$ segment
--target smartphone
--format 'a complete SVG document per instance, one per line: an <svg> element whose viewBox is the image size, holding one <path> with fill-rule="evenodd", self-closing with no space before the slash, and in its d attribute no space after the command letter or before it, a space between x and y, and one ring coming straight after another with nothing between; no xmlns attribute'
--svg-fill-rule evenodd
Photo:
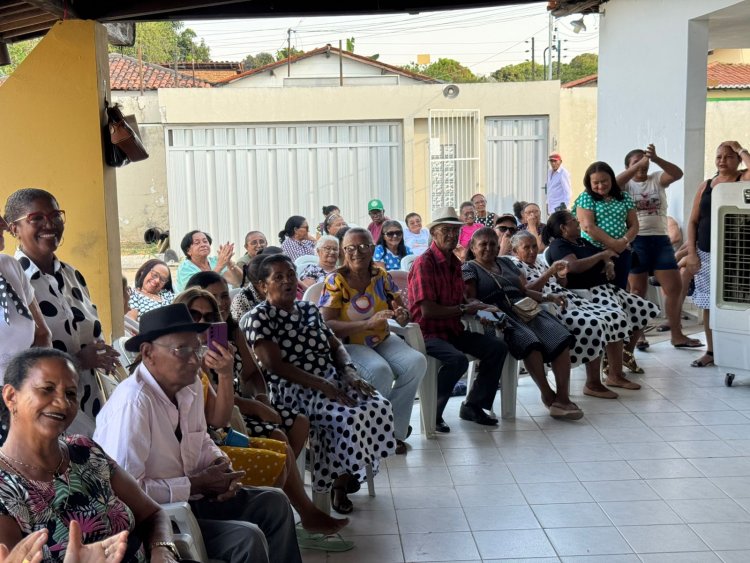
<svg viewBox="0 0 750 563"><path fill-rule="evenodd" d="M213 343L217 343L223 347L228 349L228 328L226 322L217 322L211 324L207 332L207 345L210 350L216 352L217 350Z"/></svg>

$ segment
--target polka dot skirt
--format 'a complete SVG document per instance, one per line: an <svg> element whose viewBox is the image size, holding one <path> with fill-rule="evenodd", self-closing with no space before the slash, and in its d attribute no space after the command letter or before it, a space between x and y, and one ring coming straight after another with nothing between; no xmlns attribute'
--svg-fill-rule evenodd
<svg viewBox="0 0 750 563"><path fill-rule="evenodd" d="M283 408L299 410L311 420L310 444L313 450L312 485L316 492L329 492L335 478L348 473L363 482L366 478L366 466L371 463L374 472L379 471L379 459L393 453L395 446L393 419L390 402L377 393L375 397L365 397L350 390L346 393L357 402L354 406L348 407L327 398L323 393L286 380L274 374L267 374L274 402ZM340 388L344 387L333 364L329 340L333 335L324 323L316 306L306 302L297 302L290 313L263 302L242 319L242 327L251 346L262 340L269 340L277 344L281 352L282 359L311 374L323 377Z"/></svg>

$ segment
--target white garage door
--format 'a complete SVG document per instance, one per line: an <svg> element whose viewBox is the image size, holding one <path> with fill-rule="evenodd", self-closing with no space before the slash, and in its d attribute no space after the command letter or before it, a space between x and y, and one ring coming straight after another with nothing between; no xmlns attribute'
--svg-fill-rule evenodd
<svg viewBox="0 0 750 563"><path fill-rule="evenodd" d="M400 218L403 214L403 171L402 128L399 122L294 124L284 125L246 125L227 127L169 127L166 133L170 227L173 247L177 248L183 234L194 229L204 230L213 235L215 250L220 242L233 241L241 247L247 230L262 230L271 244L278 244L277 235L290 215L304 215L309 221L312 233L322 218L321 207L331 204L338 205L347 221L366 226L369 222L366 202L375 196L383 201L388 215Z"/></svg>
<svg viewBox="0 0 750 563"><path fill-rule="evenodd" d="M543 187L546 183L548 135L548 118L545 116L531 117L487 118L485 124L487 143L487 189L488 209L498 212L512 212L512 204L516 201L536 202L544 210L546 199Z"/></svg>

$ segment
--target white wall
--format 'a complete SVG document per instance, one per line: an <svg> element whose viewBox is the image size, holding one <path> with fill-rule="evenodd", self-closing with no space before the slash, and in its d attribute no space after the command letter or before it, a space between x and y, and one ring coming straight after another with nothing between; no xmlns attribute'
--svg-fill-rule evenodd
<svg viewBox="0 0 750 563"><path fill-rule="evenodd" d="M735 0L613 0L604 4L605 14L600 19L598 110L598 158L610 163L616 171L621 168L624 155L631 149L654 142L658 154L668 160L684 164L685 178L668 189L670 213L680 220L687 216L697 187L703 178L706 76L706 56L709 46L709 13L743 2Z"/></svg>

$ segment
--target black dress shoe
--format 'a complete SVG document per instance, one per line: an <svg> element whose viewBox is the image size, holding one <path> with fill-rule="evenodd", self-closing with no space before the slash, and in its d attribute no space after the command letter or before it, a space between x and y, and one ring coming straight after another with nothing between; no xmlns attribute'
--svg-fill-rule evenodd
<svg viewBox="0 0 750 563"><path fill-rule="evenodd" d="M459 413L459 417L464 420L470 421L482 425L493 426L498 424L498 420L487 415L481 408L463 403L462 404Z"/></svg>
<svg viewBox="0 0 750 563"><path fill-rule="evenodd" d="M436 422L435 431L439 433L450 433L450 428L442 419Z"/></svg>

